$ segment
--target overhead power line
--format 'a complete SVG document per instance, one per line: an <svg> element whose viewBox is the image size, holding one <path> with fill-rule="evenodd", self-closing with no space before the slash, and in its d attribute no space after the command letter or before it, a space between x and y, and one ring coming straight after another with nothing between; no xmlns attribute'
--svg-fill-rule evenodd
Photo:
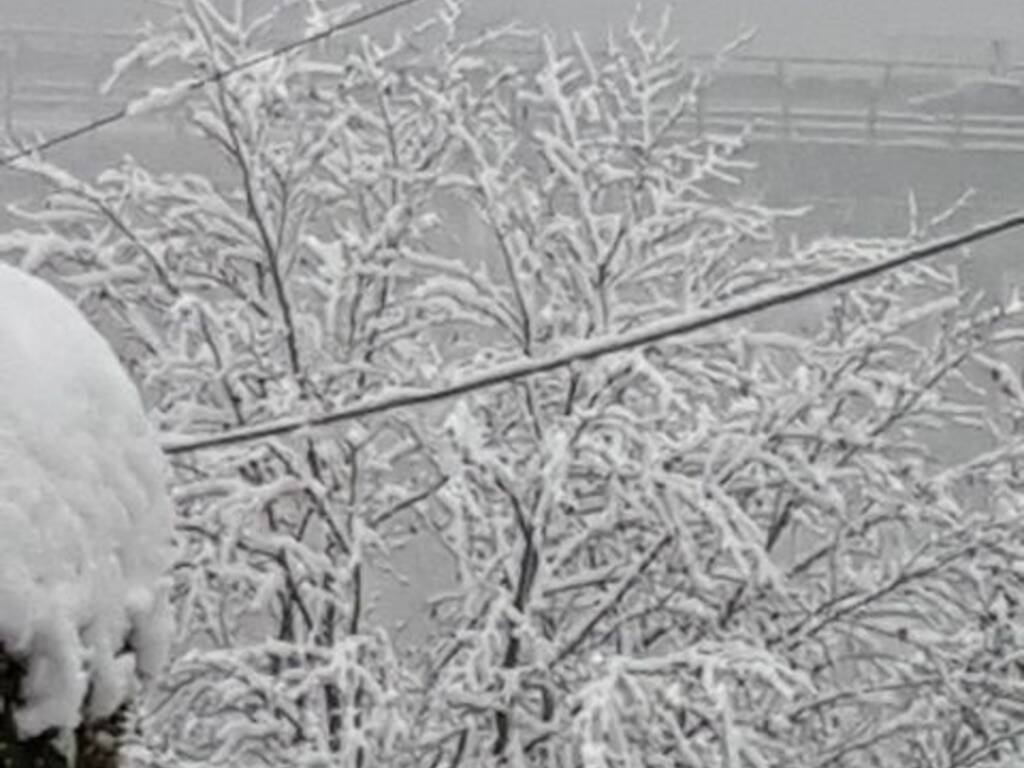
<svg viewBox="0 0 1024 768"><path fill-rule="evenodd" d="M523 359L495 366L452 383L429 389L399 390L320 415L287 418L220 433L200 436L166 436L162 443L165 453L172 456L218 447L223 447L335 424L404 408L432 403L477 390L522 379L537 374L694 332L852 284L897 268L981 241L1024 225L1024 210L1012 215L945 238L938 239L868 265L840 272L832 276L733 303L728 306L667 319L618 335L584 340L567 349L548 357Z"/></svg>
<svg viewBox="0 0 1024 768"><path fill-rule="evenodd" d="M395 0L390 3L348 18L328 26L313 34L281 45L235 64L227 68L193 80L185 88L185 92L194 92L208 85L216 83L232 75L329 38L340 33L422 1L418 0ZM66 143L127 118L131 115L131 107L127 104L108 114L7 155L0 159L0 168L8 167L18 160Z"/></svg>

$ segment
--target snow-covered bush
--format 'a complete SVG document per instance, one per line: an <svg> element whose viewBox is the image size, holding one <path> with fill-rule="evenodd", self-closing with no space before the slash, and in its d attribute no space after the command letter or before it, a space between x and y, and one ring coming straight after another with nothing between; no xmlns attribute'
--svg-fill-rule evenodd
<svg viewBox="0 0 1024 768"><path fill-rule="evenodd" d="M130 159L86 183L36 160L23 166L55 185L44 210L24 213L46 231L9 234L0 245L34 269L61 275L124 341L168 436L225 433L222 446L174 455L182 555L174 570L179 639L160 694L145 704L135 756L145 765L476 766L988 766L1014 763L1024 686L1017 678L1021 536L1018 485L1020 389L1000 350L1018 342L1019 307L974 314L949 268L909 267L838 295L810 334L787 333L783 317L760 317L408 409L285 435L244 430L298 414L315 415L383 393L435 386L507 361L546 357L585 342L865 263L911 243L926 227L903 239L803 244L776 235L781 212L737 202L731 190L745 172L741 137L696 137L688 130L701 80L665 35L631 27L601 54L543 39L530 66L507 56L501 41L537 42L514 31L463 38L454 4L432 22L401 37L297 51L199 88L169 87L135 108L175 111L224 161L207 175L152 172ZM123 61L169 62L199 74L224 70L269 46L279 16L247 14L247 4L202 1ZM431 599L428 629L405 643L374 613L374 593L406 546L433 553L451 588ZM999 417L986 407L975 374L989 370L1005 392ZM968 456L943 444L970 439L986 452Z"/></svg>
<svg viewBox="0 0 1024 768"><path fill-rule="evenodd" d="M170 631L165 573L171 563L171 507L166 488L166 465L135 388L108 344L86 321L71 302L40 280L0 263L0 682L4 689L0 756L7 765L16 742L29 740L53 729L62 733L61 745L80 724L109 720L136 692L139 675L156 676L165 660Z"/></svg>

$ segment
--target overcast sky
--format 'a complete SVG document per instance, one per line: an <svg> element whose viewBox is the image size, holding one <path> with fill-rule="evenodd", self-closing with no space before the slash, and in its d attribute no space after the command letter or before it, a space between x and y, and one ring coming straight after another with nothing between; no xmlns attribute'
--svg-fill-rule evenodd
<svg viewBox="0 0 1024 768"><path fill-rule="evenodd" d="M760 30L755 47L764 53L800 55L923 55L933 48L938 56L943 48L981 49L991 38L1009 39L1017 60L1024 59L1024 0L648 0L643 5L652 11L667 4L673 8L676 29L689 49L703 52L715 50L742 30L754 26ZM635 7L633 0L469 0L474 17L491 21L519 17L533 25L549 25L560 32L578 28L592 37L622 25ZM36 25L121 30L134 28L156 4L151 0L0 0L0 26ZM370 5L380 5L384 0L367 0ZM422 0L428 7L434 0Z"/></svg>
<svg viewBox="0 0 1024 768"><path fill-rule="evenodd" d="M687 46L700 51L712 51L748 27L758 27L757 47L764 52L812 55L871 55L892 52L894 48L941 47L940 37L948 45L962 44L967 49L992 38L1024 39L1024 0L671 0L643 3L645 8L671 6L676 29ZM477 4L497 18L518 15L536 23L549 23L560 30L582 26L592 33L620 26L631 14L635 4L630 0L477 0Z"/></svg>

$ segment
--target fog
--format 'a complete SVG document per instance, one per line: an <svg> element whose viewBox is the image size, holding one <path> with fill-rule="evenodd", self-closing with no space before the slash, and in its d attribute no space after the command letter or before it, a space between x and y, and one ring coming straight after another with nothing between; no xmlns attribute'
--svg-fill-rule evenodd
<svg viewBox="0 0 1024 768"><path fill-rule="evenodd" d="M653 21L668 7L673 31L688 54L713 53L745 31L756 30L756 35L738 54L796 59L784 73L771 63L727 69L707 94L707 109L759 109L773 113L820 107L861 116L842 128L845 149L817 151L805 142L775 142L788 128L777 119L761 133L772 143L754 143L747 154L762 166L753 183L758 192L775 202L816 204L815 226L838 231L863 228L866 234L891 229L899 219L911 189L928 205L942 205L970 187L978 190L975 207L978 216L1005 210L1024 201L1018 183L1024 145L1009 152L1017 131L1002 124L983 125L978 136L993 138L982 146L961 142L958 151L944 151L957 139L955 119L940 118L938 125L895 121L886 128L885 115L923 113L914 100L935 91L957 91L954 99L939 103L932 113L1024 115L1024 95L1012 80L995 88L972 82L987 73L1010 74L1024 52L1024 4L1015 0L683 0L670 2L651 0L642 4L645 21ZM5 31L6 123L29 132L69 126L119 106L119 93L104 102L95 92L117 51L146 19L164 16L175 3L168 0L0 0L0 30ZM638 7L630 0L473 0L467 3L469 25L480 27L516 20L563 35L578 33L597 45L610 30L622 31ZM129 150L158 162L182 158L165 126L138 123L84 137L54 155L77 170L92 172ZM426 0L376 23L375 33L398 29L430 12L437 4ZM798 62L807 57L873 62L845 70L833 63ZM925 62L948 67L927 79L907 62ZM893 141L921 143L922 136L937 146L893 149ZM881 129L865 127L872 109L882 114ZM716 128L740 129L745 118ZM7 201L14 192L10 185L1 193ZM63 33L47 40L47 30Z"/></svg>
<svg viewBox="0 0 1024 768"><path fill-rule="evenodd" d="M945 55L969 54L994 38L1005 39L1017 47L1024 32L1024 4L1012 0L823 0L649 0L641 5L653 16L667 6L672 10L674 25L685 45L697 51L713 50L745 29L758 28L758 36L752 48L762 53L808 56L842 56L923 53L927 50ZM173 3L155 0L1 0L0 5L0 28L51 26L66 29L100 31L132 30L147 17L158 17ZM547 26L562 32L579 31L593 37L623 26L637 7L631 0L475 0L468 5L472 17L481 24L518 18L532 25Z"/></svg>
<svg viewBox="0 0 1024 768"><path fill-rule="evenodd" d="M815 204L812 228L873 234L898 227L911 189L928 206L941 206L970 187L978 192L973 210L979 218L1024 203L1018 180L1024 167L1024 145L1009 152L1018 132L1001 124L983 125L978 136L995 138L981 146L960 142L958 151L947 151L958 129L953 118L941 118L938 125L895 121L886 129L885 116L923 112L913 101L934 91L960 91L931 112L1024 114L1024 95L1012 82L993 88L971 81L990 72L1010 74L1024 52L1024 3L1011 0L681 0L642 3L644 20L653 21L668 7L673 31L687 53L705 54L717 51L744 31L757 30L738 55L780 57L795 61L784 73L772 63L728 69L706 95L708 110L758 108L774 113L820 107L861 116L841 129L845 148L775 140L788 129L777 120L762 133L771 143L753 143L747 154L760 165L752 186L773 202ZM165 16L174 3L167 0L0 0L0 30L6 31L4 68L8 85L4 119L11 126L30 131L66 127L118 107L120 95L98 100L95 92L115 55L145 19ZM474 0L466 4L469 24L480 28L514 20L564 36L576 32L598 45L610 30L622 31L638 7L630 0ZM53 155L77 170L92 173L128 151L156 161L207 163L204 157L174 150L176 139L161 125L138 122L84 137ZM426 0L376 23L375 33L400 28L430 12L437 4ZM874 62L853 68L798 60L809 57ZM866 122L873 109L882 113L881 130L868 142ZM927 79L907 62L925 62L948 67ZM893 142L920 142L926 136L925 147L895 149ZM716 127L736 131L746 118ZM8 184L1 197L8 201L17 191ZM997 286L999 270L983 283ZM47 30L62 33L47 40ZM780 77L790 82L782 91Z"/></svg>

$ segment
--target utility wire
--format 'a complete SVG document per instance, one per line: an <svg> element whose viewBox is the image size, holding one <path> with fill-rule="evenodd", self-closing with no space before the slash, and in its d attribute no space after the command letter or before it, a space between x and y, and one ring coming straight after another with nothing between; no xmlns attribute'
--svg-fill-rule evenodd
<svg viewBox="0 0 1024 768"><path fill-rule="evenodd" d="M403 408L436 402L484 388L517 380L577 363L636 348L672 337L681 336L855 283L891 270L984 240L1024 225L1024 210L1012 215L945 238L940 238L866 266L840 272L832 276L764 295L752 297L723 308L706 310L657 322L615 336L590 339L549 357L524 359L498 365L453 383L430 389L407 389L368 399L340 409L314 416L286 418L244 428L200 436L165 436L162 446L165 453L174 456L211 448L228 446L330 425Z"/></svg>
<svg viewBox="0 0 1024 768"><path fill-rule="evenodd" d="M299 49L325 40L337 34L417 3L422 0L395 0L390 3L348 18L329 26L309 36L289 42L237 63L230 67L193 80L184 88L185 92L190 93L223 80L231 75L285 55ZM6 168L21 159L71 141L129 117L132 113L129 104L82 125L7 155L0 159L0 168Z"/></svg>

